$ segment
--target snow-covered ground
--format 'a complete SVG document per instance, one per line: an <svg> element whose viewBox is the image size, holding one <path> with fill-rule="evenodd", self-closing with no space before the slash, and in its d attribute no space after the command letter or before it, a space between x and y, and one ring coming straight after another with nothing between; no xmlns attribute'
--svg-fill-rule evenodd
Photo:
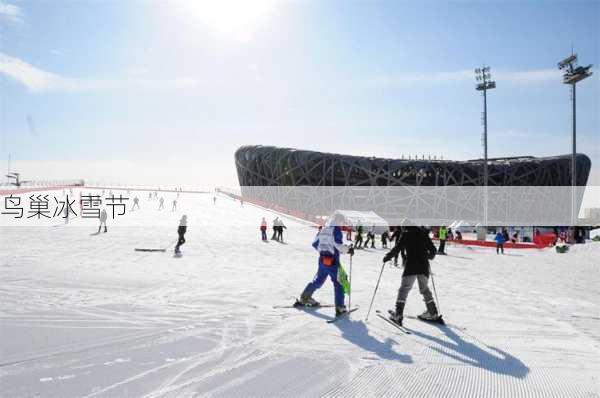
<svg viewBox="0 0 600 398"><path fill-rule="evenodd" d="M72 220L69 225L7 227L0 228L0 388L2 396L244 396L565 397L600 397L600 242L581 245L562 255L550 250L513 250L500 257L491 249L449 246L449 256L436 258L432 265L440 306L449 326L441 327L406 318L411 335L403 335L372 313L367 324L364 320L385 252L380 249L357 252L352 264L353 302L361 307L348 319L329 324L333 311L330 307L308 312L292 309L274 309L272 305L289 304L316 272L316 255L310 244L315 233L314 227L286 218L286 244L260 242L258 226L264 215L271 225L274 213L220 196L214 206L211 195L190 194L181 196L176 213L170 211L170 196L166 195L165 211L158 212L155 204L142 197L142 210L130 213L128 226L109 226L109 233L96 234L96 220ZM401 277L401 269L386 267L373 309L392 308ZM176 238L178 219L184 212L189 218L183 258L174 258L170 250ZM416 285L408 299L406 313L415 315L425 310ZM330 282L314 295L326 304L334 299ZM169 248L165 253L135 252L134 247Z"/></svg>

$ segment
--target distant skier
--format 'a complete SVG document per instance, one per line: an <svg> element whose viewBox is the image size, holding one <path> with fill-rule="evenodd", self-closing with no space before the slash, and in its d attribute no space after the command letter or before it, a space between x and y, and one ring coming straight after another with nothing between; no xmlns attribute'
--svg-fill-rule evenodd
<svg viewBox="0 0 600 398"><path fill-rule="evenodd" d="M162 210L164 207L164 199L162 196L159 201L159 206L158 210Z"/></svg>
<svg viewBox="0 0 600 398"><path fill-rule="evenodd" d="M242 208L244 204L244 202L243 198L240 198L240 204Z"/></svg>
<svg viewBox="0 0 600 398"><path fill-rule="evenodd" d="M344 221L343 216L337 213L330 224L325 226L316 236L312 245L319 253L318 266L318 270L316 275L312 282L308 283L301 295L299 301L299 305L310 306L319 306L318 302L312 298L313 293L322 286L328 276L333 283L336 309L336 317L348 311L344 303L344 291L342 285L338 280L338 272L340 265L339 257L341 253L348 253L352 256L354 252L352 248L343 244L343 236L340 228Z"/></svg>
<svg viewBox="0 0 600 398"><path fill-rule="evenodd" d="M216 196L213 196L213 204L216 205L216 200L217 200Z"/></svg>
<svg viewBox="0 0 600 398"><path fill-rule="evenodd" d="M364 247L367 248L370 241L371 243L371 248L375 248L375 239L374 226L373 226L368 230L367 234L367 238L364 244Z"/></svg>
<svg viewBox="0 0 600 398"><path fill-rule="evenodd" d="M391 316L391 319L402 326L403 313L407 297L415 281L418 281L420 292L423 296L427 309L428 310L418 317L424 320L441 322L441 315L439 315L433 296L428 286L430 271L429 260L434 258L437 251L428 234L424 229L414 226L408 226L403 228L403 232L398 242L392 250L386 254L383 260L385 262L389 261L398 255L400 251L405 250L406 254L405 268L403 273L401 285L399 289L396 301L395 310Z"/></svg>
<svg viewBox="0 0 600 398"><path fill-rule="evenodd" d="M515 231L515 232L512 237L511 240L511 241L513 244L518 242L519 237L518 236L518 231Z"/></svg>
<svg viewBox="0 0 600 398"><path fill-rule="evenodd" d="M346 226L346 240L347 240L352 242L352 231L353 231L351 226Z"/></svg>
<svg viewBox="0 0 600 398"><path fill-rule="evenodd" d="M65 224L68 224L69 222L69 218L71 211L70 212L70 207L68 199L68 197L67 195L66 205L63 211L65 220Z"/></svg>
<svg viewBox="0 0 600 398"><path fill-rule="evenodd" d="M505 227L504 229L503 227L502 232L504 239L504 241L507 242L510 240L508 231Z"/></svg>
<svg viewBox="0 0 600 398"><path fill-rule="evenodd" d="M102 209L101 213L100 214L100 223L98 231L98 235L101 231L102 226L104 223L104 233L108 232L107 231L107 227L106 223L107 219L107 214L106 209Z"/></svg>
<svg viewBox="0 0 600 398"><path fill-rule="evenodd" d="M389 232L387 228L386 228L382 234L381 237L382 247L384 248L388 248L388 244L387 243L389 239Z"/></svg>
<svg viewBox="0 0 600 398"><path fill-rule="evenodd" d="M175 198L172 203L172 210L173 212L176 211L177 207L177 201Z"/></svg>
<svg viewBox="0 0 600 398"><path fill-rule="evenodd" d="M260 229L261 233L262 241L266 242L268 240L266 232L267 228L267 222L265 218L263 217L261 222Z"/></svg>
<svg viewBox="0 0 600 398"><path fill-rule="evenodd" d="M283 230L288 228L284 225L284 224L283 220L279 219L279 222L277 228L277 239L279 242L283 242Z"/></svg>
<svg viewBox="0 0 600 398"><path fill-rule="evenodd" d="M177 255L181 254L180 248L181 244L182 246L186 241L184 236L187 231L187 216L183 215L180 220L179 226L177 231L178 235L178 240L174 250L175 254Z"/></svg>
<svg viewBox="0 0 600 398"><path fill-rule="evenodd" d="M504 245L505 241L504 236L501 231L498 231L494 239L496 243L496 251L498 255L501 251L501 253L504 254Z"/></svg>
<svg viewBox="0 0 600 398"><path fill-rule="evenodd" d="M272 227L273 233L271 239L272 240L277 240L278 238L278 232L279 218L277 217L273 220Z"/></svg>
<svg viewBox="0 0 600 398"><path fill-rule="evenodd" d="M440 227L438 231L438 237L440 242L438 250L438 254L446 255L445 248L446 241L447 237L447 230L445 226L440 226Z"/></svg>
<svg viewBox="0 0 600 398"><path fill-rule="evenodd" d="M138 210L140 209L139 204L139 199L136 195L133 200L132 212L136 207L137 205Z"/></svg>
<svg viewBox="0 0 600 398"><path fill-rule="evenodd" d="M357 225L356 234L356 235L354 247L358 249L362 248L363 240L362 232L363 234L363 228L361 224L360 223Z"/></svg>
<svg viewBox="0 0 600 398"><path fill-rule="evenodd" d="M153 193L149 192L149 200L153 199L152 198L152 194Z"/></svg>
<svg viewBox="0 0 600 398"><path fill-rule="evenodd" d="M567 237L568 239L567 233L565 229L561 229L561 230L558 236L559 236L559 239L560 243L565 244L567 243Z"/></svg>

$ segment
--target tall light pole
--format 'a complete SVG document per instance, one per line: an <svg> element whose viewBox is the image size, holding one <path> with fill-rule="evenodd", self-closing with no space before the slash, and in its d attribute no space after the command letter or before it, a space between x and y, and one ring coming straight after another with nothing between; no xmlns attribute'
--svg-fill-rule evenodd
<svg viewBox="0 0 600 398"><path fill-rule="evenodd" d="M585 67L577 66L577 54L572 53L572 54L558 63L558 68L564 71L563 78L563 83L571 85L572 117L572 147L571 170L571 180L572 184L571 191L571 225L575 226L578 218L576 202L577 177L576 168L576 83L592 75L590 70L592 66L591 64Z"/></svg>
<svg viewBox="0 0 600 398"><path fill-rule="evenodd" d="M484 67L475 69L476 87L476 91L482 91L483 97L483 108L482 123L484 128L483 131L482 141L484 153L484 225L487 231L488 217L488 199L487 195L488 179L488 159L487 136L487 90L496 88L496 82L491 80L490 66L482 66Z"/></svg>

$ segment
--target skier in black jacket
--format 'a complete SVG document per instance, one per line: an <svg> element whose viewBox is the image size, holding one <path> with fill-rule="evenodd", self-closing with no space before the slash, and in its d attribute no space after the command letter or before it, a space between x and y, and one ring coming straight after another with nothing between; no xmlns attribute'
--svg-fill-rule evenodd
<svg viewBox="0 0 600 398"><path fill-rule="evenodd" d="M182 246L186 241L184 236L187 231L187 216L183 215L180 220L180 223L177 231L178 233L178 240L176 245L174 251L176 255L180 255L181 253L180 248L181 244Z"/></svg>
<svg viewBox="0 0 600 398"><path fill-rule="evenodd" d="M409 226L404 228L401 236L394 248L386 254L383 260L385 262L389 261L401 253L403 259L404 269L401 285L399 289L395 307L395 313L391 314L391 319L402 326L403 313L406 300L409 293L416 279L418 281L420 293L423 295L427 311L418 317L424 320L441 322L441 315L439 315L433 296L428 286L430 271L429 260L434 258L437 251L428 234L423 228L413 226Z"/></svg>

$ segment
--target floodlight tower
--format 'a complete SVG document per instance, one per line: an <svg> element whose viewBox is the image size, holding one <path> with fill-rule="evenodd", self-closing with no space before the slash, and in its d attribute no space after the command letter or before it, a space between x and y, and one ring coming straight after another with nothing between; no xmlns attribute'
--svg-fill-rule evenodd
<svg viewBox="0 0 600 398"><path fill-rule="evenodd" d="M558 63L558 68L564 72L563 77L563 83L571 85L572 117L572 148L571 171L572 188L571 191L571 224L575 226L578 216L576 207L576 122L576 83L592 75L590 70L592 66L591 64L585 67L581 66L577 67L577 54L572 53L572 54Z"/></svg>
<svg viewBox="0 0 600 398"><path fill-rule="evenodd" d="M496 82L491 80L490 66L484 66L481 68L475 68L476 88L477 91L482 91L483 97L483 108L482 123L484 128L483 131L482 141L484 153L484 225L487 229L488 219L488 200L487 195L488 177L488 159L487 136L487 90L496 88Z"/></svg>

